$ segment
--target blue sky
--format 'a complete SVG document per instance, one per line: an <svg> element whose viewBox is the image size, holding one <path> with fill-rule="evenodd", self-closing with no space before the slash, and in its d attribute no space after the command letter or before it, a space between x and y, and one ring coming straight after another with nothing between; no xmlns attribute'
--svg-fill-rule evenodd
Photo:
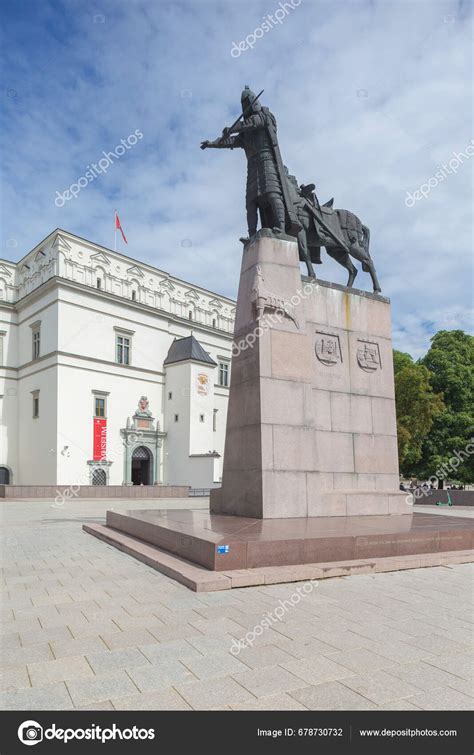
<svg viewBox="0 0 474 755"><path fill-rule="evenodd" d="M334 195L335 206L353 210L371 230L371 248L384 294L392 298L395 346L416 356L423 354L437 329L469 328L472 293L472 159L465 151L472 141L472 5L467 2L302 0L239 56L234 48L282 6L274 0L229 2L137 0L2 0L3 26L2 174L0 257L17 261L57 226L109 247L113 245L114 207L118 209L129 244L118 249L180 277L232 297L236 295L241 255L239 237L245 230L245 159L241 151L200 151L200 140L217 136L239 113L241 88L248 83L277 116L282 157L301 183L315 182L322 202ZM144 137L62 207L55 206L55 198L137 128ZM324 264L316 269L321 278L345 283L345 272L322 251ZM432 178L429 193L407 208L407 197ZM436 180L438 168L454 159L457 167ZM370 290L369 277L360 271L356 284Z"/></svg>

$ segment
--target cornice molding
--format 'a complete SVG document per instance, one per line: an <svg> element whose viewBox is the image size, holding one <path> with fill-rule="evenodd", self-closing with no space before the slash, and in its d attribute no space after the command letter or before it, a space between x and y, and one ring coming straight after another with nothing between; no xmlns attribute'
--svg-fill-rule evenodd
<svg viewBox="0 0 474 755"><path fill-rule="evenodd" d="M143 271L162 276L166 279L171 279L175 284L189 287L191 285L189 281L185 281L172 275L166 271L160 269L146 262L141 261L120 252L115 251L65 230L57 228L45 239L37 245L36 249L41 246L46 246L46 242L55 234L61 237L67 243L66 239L72 242L91 250L102 252L113 260L134 266L135 265L139 266ZM196 285L194 288L204 294L210 295L218 298L225 302L230 306L235 305L235 301L225 296Z"/></svg>
<svg viewBox="0 0 474 755"><path fill-rule="evenodd" d="M187 316L181 316L156 306L114 294L103 289L98 289L76 281L58 276L51 276L39 286L11 305L15 309L19 312L22 308L31 304L50 290L61 287L75 289L93 298L100 297L131 310L140 310L160 316L172 322L180 323L189 326L190 322ZM200 330L207 333L214 333L222 338L233 340L233 332L214 327L193 319L192 324L193 330ZM225 318L227 322L231 322L231 318ZM183 303L176 299L174 303Z"/></svg>

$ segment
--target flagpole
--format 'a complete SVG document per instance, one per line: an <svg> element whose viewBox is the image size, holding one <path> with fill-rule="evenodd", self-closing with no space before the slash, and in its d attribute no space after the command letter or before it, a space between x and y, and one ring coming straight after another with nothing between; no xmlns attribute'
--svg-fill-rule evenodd
<svg viewBox="0 0 474 755"><path fill-rule="evenodd" d="M117 232L116 223L116 210L114 210L114 251L116 251L116 230Z"/></svg>

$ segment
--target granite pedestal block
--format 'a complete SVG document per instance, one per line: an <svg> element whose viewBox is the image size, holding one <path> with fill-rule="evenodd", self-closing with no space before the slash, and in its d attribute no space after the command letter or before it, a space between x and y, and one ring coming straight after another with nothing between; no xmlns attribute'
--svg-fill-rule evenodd
<svg viewBox="0 0 474 755"><path fill-rule="evenodd" d="M429 514L332 517L261 519L210 514L204 510L133 510L122 513L108 510L106 522L109 541L113 542L120 532L143 543L212 571L228 571L263 567L338 562L376 558L388 558L397 559L409 555L471 550L474 544L474 520Z"/></svg>
<svg viewBox="0 0 474 755"><path fill-rule="evenodd" d="M410 498L399 492L399 481L389 300L381 296L336 285L301 278L297 244L288 237L276 238L264 230L244 249L237 305L222 487L211 491L211 512L257 518L411 514Z"/></svg>

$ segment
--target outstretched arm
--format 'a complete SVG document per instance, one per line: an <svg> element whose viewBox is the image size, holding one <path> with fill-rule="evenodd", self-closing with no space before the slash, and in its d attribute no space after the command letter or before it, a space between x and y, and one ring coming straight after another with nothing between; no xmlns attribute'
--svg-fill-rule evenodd
<svg viewBox="0 0 474 755"><path fill-rule="evenodd" d="M213 141L208 141L208 140L201 142L201 149L212 148L227 148L232 149L237 148L242 146L239 136L230 136L224 137L222 136Z"/></svg>

